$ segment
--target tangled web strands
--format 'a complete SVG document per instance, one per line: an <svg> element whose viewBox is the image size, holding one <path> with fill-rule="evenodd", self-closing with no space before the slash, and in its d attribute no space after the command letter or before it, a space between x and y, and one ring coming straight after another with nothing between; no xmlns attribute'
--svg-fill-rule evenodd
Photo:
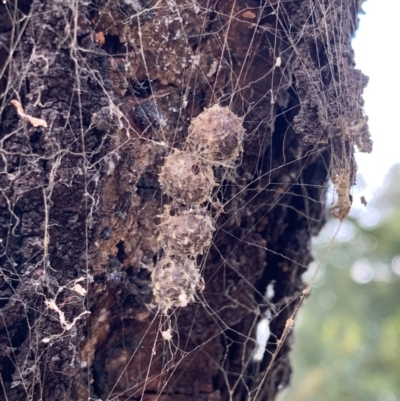
<svg viewBox="0 0 400 401"><path fill-rule="evenodd" d="M160 241L165 253L163 257L156 265L152 274L154 301L166 312L174 306L187 306L188 302L193 301L197 291L202 291L204 287L204 282L194 262L210 245L215 228L212 221L210 212L202 205L204 201L211 198L213 188L215 184L212 169L212 165L221 166L234 162L242 149L242 144L245 132L242 126L242 120L230 111L228 107L220 107L217 103L192 120L189 129L189 134L183 152L175 151L166 158L159 179L162 190L170 196L171 204L165 206L160 225L161 232Z"/></svg>
<svg viewBox="0 0 400 401"><path fill-rule="evenodd" d="M295 312L303 300L301 276L310 262L310 238L319 231L325 220L325 196L330 178L335 191L330 211L341 220L349 213L356 167L353 156L354 146L368 153L372 147L360 97L367 78L355 69L350 41L357 24L358 0L245 1L171 0L66 1L6 0L0 6L0 399L13 400L176 400L270 400L289 382L289 335ZM231 112L242 124L243 132L228 159L217 151L217 160L208 136L194 140L193 122L213 106ZM186 269L187 296L167 308L157 307L157 290L153 276L161 262L161 272L169 277ZM190 195L164 178L189 168L193 172ZM265 346L257 339L258 322L267 322L270 334Z"/></svg>

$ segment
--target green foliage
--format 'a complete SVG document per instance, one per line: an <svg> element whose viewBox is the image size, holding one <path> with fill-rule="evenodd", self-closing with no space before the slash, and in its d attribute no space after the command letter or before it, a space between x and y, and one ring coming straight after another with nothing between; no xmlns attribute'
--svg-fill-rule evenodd
<svg viewBox="0 0 400 401"><path fill-rule="evenodd" d="M380 191L365 211L343 223L340 231L318 273L311 294L299 316L295 331L295 344L292 358L294 369L291 387L280 396L279 401L393 401L400 400L400 203L400 164L393 167ZM325 231L316 241L315 251L318 264L330 243L336 222L332 221Z"/></svg>

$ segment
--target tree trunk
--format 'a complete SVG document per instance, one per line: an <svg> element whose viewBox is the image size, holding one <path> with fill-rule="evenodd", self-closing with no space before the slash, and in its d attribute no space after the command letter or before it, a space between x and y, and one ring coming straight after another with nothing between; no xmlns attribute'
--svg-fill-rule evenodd
<svg viewBox="0 0 400 401"><path fill-rule="evenodd" d="M272 400L289 381L292 320L306 294L300 277L312 259L309 240L320 231L326 219L325 200L328 181L331 177L336 192L331 209L333 214L343 220L351 205L350 188L355 179L354 144L362 151L372 150L360 95L367 79L355 69L349 40L357 25L358 0L299 0L284 2L272 0L125 0L113 1L95 0L5 0L0 6L0 190L0 308L0 399L9 400L209 400ZM202 206L216 227L210 248L195 260L206 286L188 306L162 310L153 299L151 275L155 264L166 252L159 240L160 214L175 201L160 188L159 175L165 159L174 149L185 150L188 131L194 118L215 103L228 108L242 119L246 131L240 158L232 165L212 165L217 186ZM263 323L271 331L266 349L255 341Z"/></svg>

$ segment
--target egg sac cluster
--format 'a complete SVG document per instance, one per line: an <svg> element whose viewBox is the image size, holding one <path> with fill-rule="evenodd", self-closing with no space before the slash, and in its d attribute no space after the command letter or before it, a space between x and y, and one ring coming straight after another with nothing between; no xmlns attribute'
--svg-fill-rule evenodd
<svg viewBox="0 0 400 401"><path fill-rule="evenodd" d="M216 185L213 172L213 166L223 165L227 167L231 166L242 150L242 144L245 132L241 124L243 120L230 111L228 107L222 107L217 104L212 107L203 111L199 116L192 120L184 151L175 149L166 159L158 178L163 192L171 198L170 204L165 206L159 227L160 234L159 240L164 250L164 255L155 266L152 275L152 284L155 301L165 313L173 307L185 306L194 299L195 294L204 289L204 282L196 263L197 256L204 254L210 245L215 228L211 215L206 206L206 202L210 201L213 189Z"/></svg>

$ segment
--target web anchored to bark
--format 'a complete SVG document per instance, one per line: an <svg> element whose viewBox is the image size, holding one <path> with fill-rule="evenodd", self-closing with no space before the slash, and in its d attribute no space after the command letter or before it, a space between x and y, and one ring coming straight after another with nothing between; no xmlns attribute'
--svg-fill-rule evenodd
<svg viewBox="0 0 400 401"><path fill-rule="evenodd" d="M352 204L351 189L355 179L354 145L362 151L372 150L361 95L367 79L355 69L350 41L357 24L357 0L214 0L75 0L8 0L0 3L0 399L60 401L81 400L205 401L272 400L290 379L291 328L297 311L307 294L301 279L311 260L310 239L322 228L330 209L340 220L346 217ZM325 205L328 188L333 188L332 205Z"/></svg>
<svg viewBox="0 0 400 401"><path fill-rule="evenodd" d="M215 106L204 111L192 121L189 130L189 135L184 146L185 150L181 152L176 150L167 157L159 179L163 190L171 199L171 203L165 206L160 225L161 233L160 240L165 252L163 257L156 265L152 274L154 294L156 302L165 312L173 306L185 306L194 299L196 292L204 290L204 281L196 264L197 257L207 251L210 246L215 227L209 211L203 204L211 199L213 188L217 185L214 180L212 166L224 165L230 166L240 154L245 131L242 127L242 120L235 115L226 107Z"/></svg>

